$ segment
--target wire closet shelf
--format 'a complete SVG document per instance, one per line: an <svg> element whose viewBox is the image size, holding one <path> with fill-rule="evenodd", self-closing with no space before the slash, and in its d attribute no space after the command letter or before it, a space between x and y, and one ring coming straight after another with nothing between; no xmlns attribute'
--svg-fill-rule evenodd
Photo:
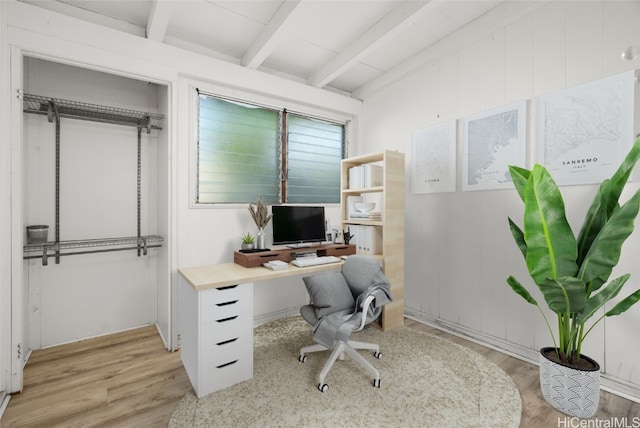
<svg viewBox="0 0 640 428"><path fill-rule="evenodd" d="M42 258L43 267L48 265L48 257L53 256L62 256L86 254L90 254L128 250L140 250L144 256L148 254L148 249L161 247L164 240L163 237L155 235L148 235L146 236L91 239L81 240L70 240L57 242L53 241L42 243L34 243L26 244L23 248L23 260ZM86 250L74 251L68 250L84 249Z"/></svg>
<svg viewBox="0 0 640 428"><path fill-rule="evenodd" d="M154 113L48 97L24 93L23 98L23 112L47 116L49 122L56 122L56 198L55 241L40 243L27 243L23 248L23 259L42 258L43 267L47 265L49 256L53 256L57 265L61 256L97 253L137 249L139 256L148 254L148 249L161 247L164 240L161 236L153 235L141 236L140 194L141 166L140 134L143 129L149 133L153 130L162 130L163 114ZM59 179L60 161L59 157L60 137L59 123L61 118L69 118L110 124L137 127L138 131L137 223L138 235L133 237L76 240L63 241L59 239L59 202L60 184Z"/></svg>
<svg viewBox="0 0 640 428"><path fill-rule="evenodd" d="M164 116L160 114L100 105L30 94L25 93L23 97L23 111L27 113L31 113L43 115L47 115L50 122L55 113L62 117L121 125L146 128L148 133L151 129L161 130Z"/></svg>

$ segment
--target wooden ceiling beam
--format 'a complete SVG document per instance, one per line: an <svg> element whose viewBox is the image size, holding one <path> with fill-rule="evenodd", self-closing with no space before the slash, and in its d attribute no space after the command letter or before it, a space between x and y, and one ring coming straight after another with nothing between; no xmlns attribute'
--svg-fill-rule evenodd
<svg viewBox="0 0 640 428"><path fill-rule="evenodd" d="M352 92L352 96L359 99L364 99L394 84L407 76L447 55L454 51L460 50L483 37L487 36L533 13L549 4L553 0L541 0L533 2L515 2L507 1L474 20L468 24L430 46L411 58L395 66L378 77L371 80Z"/></svg>
<svg viewBox="0 0 640 428"><path fill-rule="evenodd" d="M281 38L286 32L287 23L290 22L293 14L300 4L301 0L288 0L282 2L279 8L260 34L249 48L242 59L242 65L251 69L257 69L277 46Z"/></svg>
<svg viewBox="0 0 640 428"><path fill-rule="evenodd" d="M146 30L146 35L147 39L153 40L158 42L162 42L164 38L173 7L174 2L170 1L153 0L147 21Z"/></svg>
<svg viewBox="0 0 640 428"><path fill-rule="evenodd" d="M352 67L403 29L404 25L406 24L427 5L430 1L404 1L383 18L365 32L343 51L338 54L330 61L326 65L322 67L308 79L308 84L315 87L323 87Z"/></svg>

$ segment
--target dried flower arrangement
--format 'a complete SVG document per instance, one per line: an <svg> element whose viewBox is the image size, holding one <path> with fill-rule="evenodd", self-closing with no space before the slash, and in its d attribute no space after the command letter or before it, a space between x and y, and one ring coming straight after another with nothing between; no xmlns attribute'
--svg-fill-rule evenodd
<svg viewBox="0 0 640 428"><path fill-rule="evenodd" d="M263 203L262 199L262 195L260 195L255 206L250 203L248 208L255 223L259 230L263 230L266 226L270 220L272 215L268 213L267 205Z"/></svg>

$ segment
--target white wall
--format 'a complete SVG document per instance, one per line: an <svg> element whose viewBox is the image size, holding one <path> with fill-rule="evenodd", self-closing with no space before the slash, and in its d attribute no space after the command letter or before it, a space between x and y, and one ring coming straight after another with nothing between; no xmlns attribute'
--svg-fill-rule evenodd
<svg viewBox="0 0 640 428"><path fill-rule="evenodd" d="M11 345L11 276L10 272L11 260L11 210L10 205L11 183L6 174L2 173L2 178L0 182L0 315L0 396L3 400L10 376ZM8 129L5 125L8 115L6 102L0 105L0 139L6 140L9 134ZM0 143L0 171L8 171L11 163L8 145ZM0 97L4 98L9 96L8 76L4 75L7 68L3 68L0 74ZM9 49L0 49L0 62L5 63L9 58ZM5 28L5 14L0 7L0 28ZM0 46L4 46L4 31L0 31Z"/></svg>
<svg viewBox="0 0 640 428"><path fill-rule="evenodd" d="M448 52L396 84L365 99L365 111L362 117L362 139L368 150L397 149L407 154L407 184L410 172L412 131L521 100L530 100L540 95L640 67L640 60L623 62L619 55L630 44L640 45L639 2L585 1L555 1L500 29ZM515 190L462 192L458 183L457 193L411 194L407 187L406 212L406 299L408 312L428 321L440 323L521 355L538 359L534 351L551 343L546 327L537 310L511 291L505 280L511 273L525 282L528 276L522 257L513 241L507 223L508 215L519 221L522 216L521 202ZM640 327L640 306L619 317L610 319L591 334L583 351L600 362L608 376L634 385L634 394L640 398L640 342L636 333ZM577 228L596 189L596 185L562 187L570 222ZM626 244L620 264L613 274L627 272L633 274L624 296L640 287L640 266L636 259L640 245L640 232L636 231ZM534 141L533 129L529 131L529 142ZM458 160L462 151L458 140ZM629 190L639 188L635 182Z"/></svg>
<svg viewBox="0 0 640 428"><path fill-rule="evenodd" d="M20 180L12 180L12 173L23 176L21 138L12 138L21 125L9 120L13 113L10 94L13 85L20 89L21 83L11 79L11 60L22 60L21 54L163 85L169 88L165 98L159 101L167 104L167 147L159 155L158 164L167 163L166 176L161 170L157 179L167 184L167 193L156 202L162 206L161 198L166 196L169 206L166 215L157 217L160 227L168 227L166 239L169 247L166 256L171 284L177 284L177 267L232 261L232 250L238 247L240 238L252 225L246 206L227 209L194 208L191 204L193 170L190 162L193 144L189 117L192 99L189 82L207 83L234 90L241 87L243 92L284 105L299 105L299 110L354 118L355 123L363 105L360 101L254 70L249 69L78 20L15 1L1 1L0 6L0 40L2 97L0 103L0 153L2 153L0 175L1 220L0 261L0 304L4 304L1 327L3 353L0 362L3 373L9 373L12 366L10 352L5 352L22 338L21 328L12 329L4 308L12 300L10 285L22 291L23 273L11 269L11 263L22 266L23 222L24 209L21 203L12 205L12 201L19 201L24 190ZM289 283L267 283L256 293L255 300L263 302L256 309L257 320L264 320L290 309L306 298L301 282L292 279ZM175 338L177 317L158 315L159 326L166 325L168 335ZM171 302L168 295L158 295L158 307L176 307L174 286ZM352 142L357 145L357 131L355 127ZM17 391L20 387L14 384L5 389ZM331 208L336 213L330 216L337 219L337 209ZM22 308L15 307L13 313L18 313ZM12 331L17 339L11 342ZM9 380L0 378L7 386Z"/></svg>

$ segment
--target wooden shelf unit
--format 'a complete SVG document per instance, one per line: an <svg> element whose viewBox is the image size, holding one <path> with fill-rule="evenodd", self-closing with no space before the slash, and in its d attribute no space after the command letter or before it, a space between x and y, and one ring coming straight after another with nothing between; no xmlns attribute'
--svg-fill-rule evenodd
<svg viewBox="0 0 640 428"><path fill-rule="evenodd" d="M404 153L388 150L383 152L348 158L343 160L341 166L341 219L342 230L346 230L350 225L375 227L381 229L382 241L380 254L371 254L382 260L385 274L391 282L391 289L394 301L384 306L380 321L380 325L383 330L388 330L404 324L404 240L405 168ZM374 193L382 193L382 207L378 207L382 215L381 220L369 220L348 218L347 205L347 196L360 196ZM358 188L349 188L349 169L366 164L373 164L383 166L382 186Z"/></svg>

